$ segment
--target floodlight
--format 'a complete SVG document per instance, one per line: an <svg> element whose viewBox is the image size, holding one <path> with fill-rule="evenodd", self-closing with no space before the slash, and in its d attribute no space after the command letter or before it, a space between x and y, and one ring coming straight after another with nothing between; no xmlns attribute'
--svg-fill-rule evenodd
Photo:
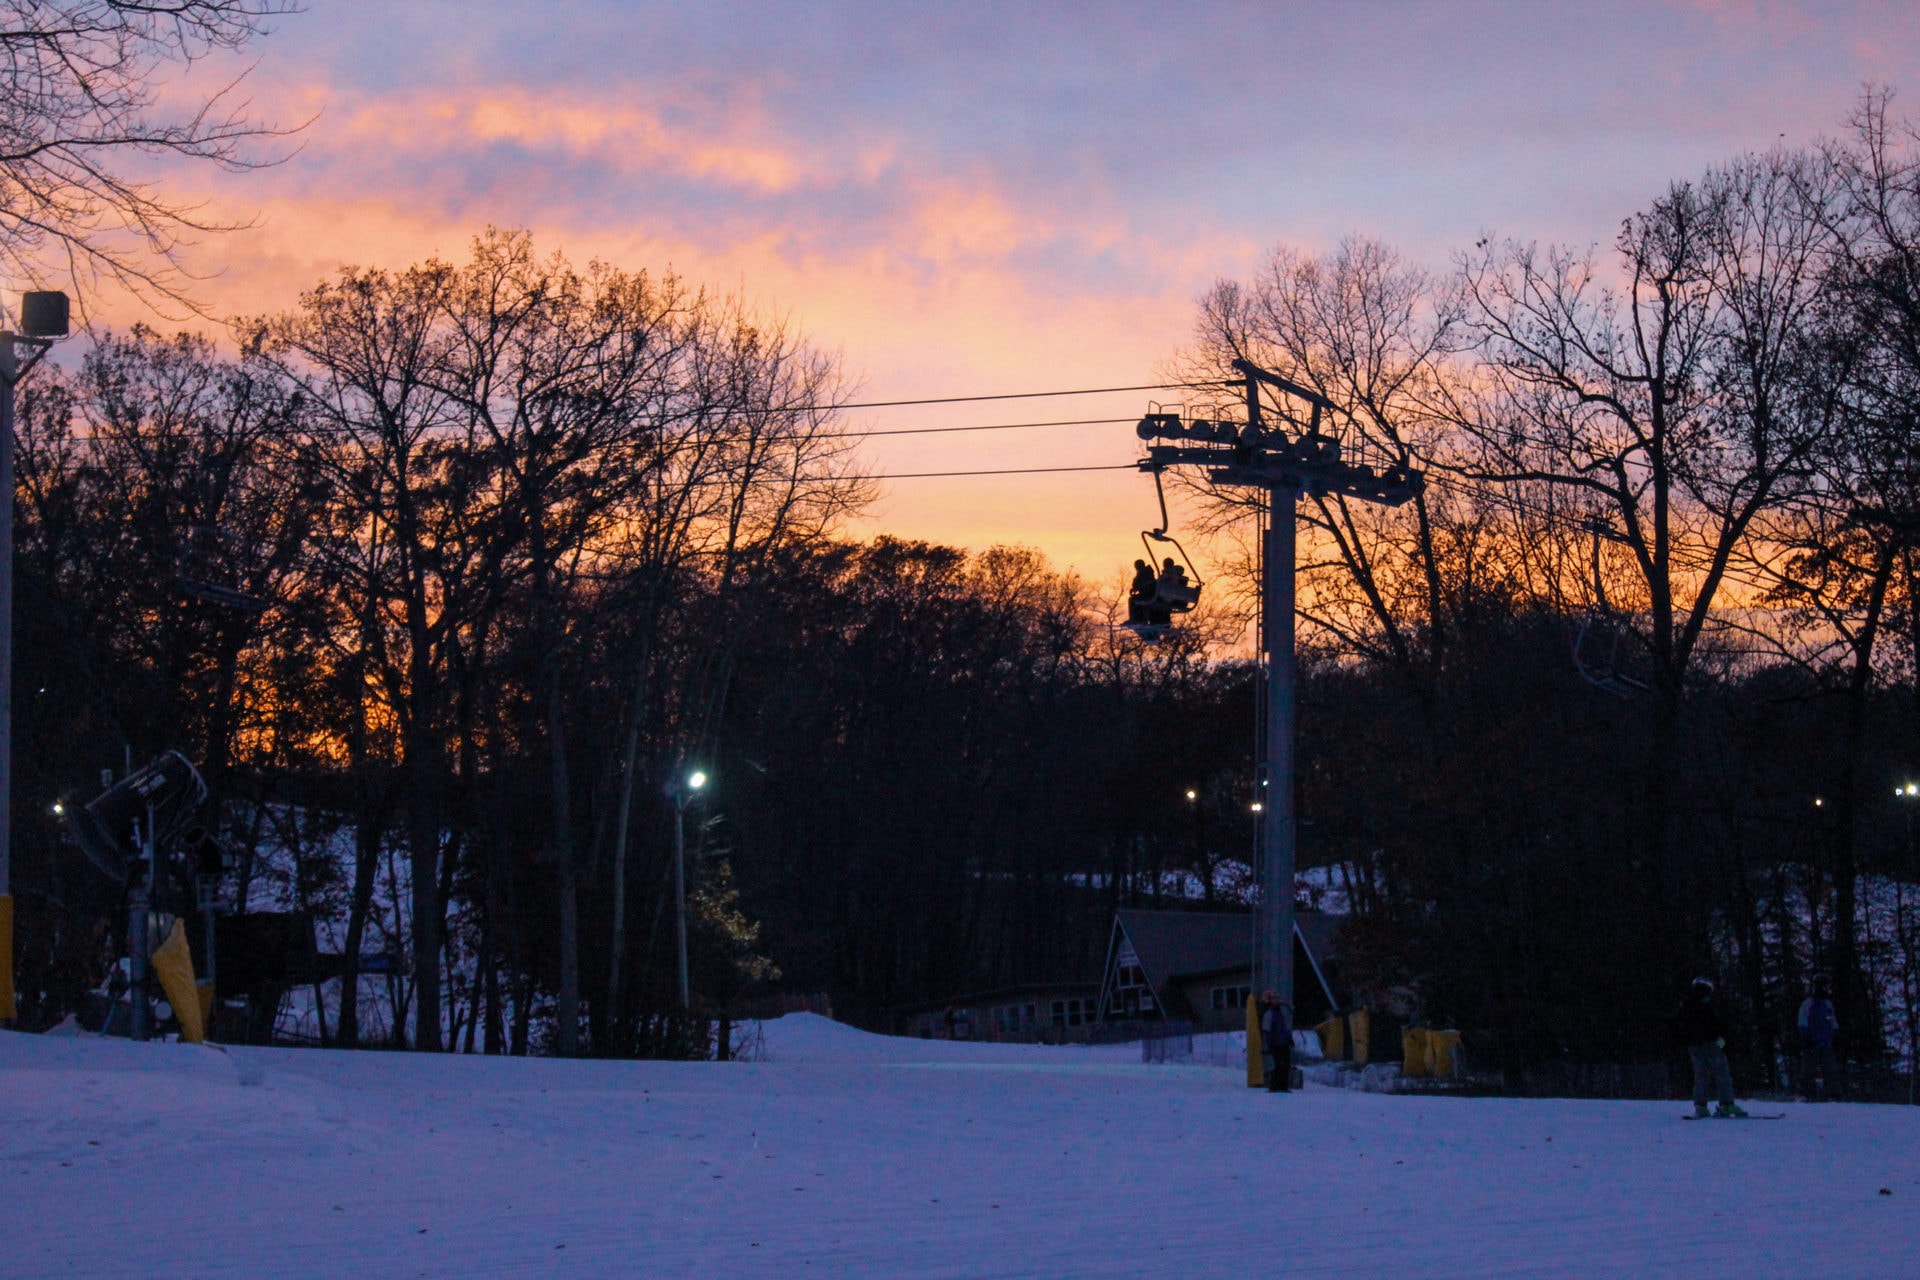
<svg viewBox="0 0 1920 1280"><path fill-rule="evenodd" d="M687 780L689 788L693 790L698 790L704 787L708 780L708 775L703 771L696 770L689 775Z"/></svg>
<svg viewBox="0 0 1920 1280"><path fill-rule="evenodd" d="M70 309L67 294L59 291L30 291L22 295L20 311L20 328L23 336L38 339L50 339L66 337L70 331Z"/></svg>

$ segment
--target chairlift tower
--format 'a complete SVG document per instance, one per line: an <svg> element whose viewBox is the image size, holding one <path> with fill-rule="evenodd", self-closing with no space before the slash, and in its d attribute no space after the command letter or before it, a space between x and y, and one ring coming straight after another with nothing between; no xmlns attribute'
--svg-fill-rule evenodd
<svg viewBox="0 0 1920 1280"><path fill-rule="evenodd" d="M1399 458L1377 467L1360 459L1322 426L1339 407L1322 395L1241 359L1231 365L1244 379L1245 422L1186 420L1176 413L1151 412L1141 419L1136 432L1149 445L1139 469L1156 475L1170 467L1201 467L1213 486L1263 491L1268 518L1263 537L1261 647L1266 661L1266 711L1258 770L1260 897L1255 916L1254 981L1256 991L1275 990L1291 1010L1293 999L1294 878L1296 855L1295 786L1295 632L1296 504L1301 495L1336 495L1388 506L1400 506L1424 490L1424 475ZM1271 424L1262 402L1262 386L1281 394ZM1310 409L1304 427L1285 400L1301 401Z"/></svg>

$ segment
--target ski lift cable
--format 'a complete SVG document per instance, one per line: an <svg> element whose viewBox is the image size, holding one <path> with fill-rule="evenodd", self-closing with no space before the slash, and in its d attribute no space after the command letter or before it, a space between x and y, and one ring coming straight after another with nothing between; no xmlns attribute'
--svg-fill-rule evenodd
<svg viewBox="0 0 1920 1280"><path fill-rule="evenodd" d="M958 433L1072 426L1133 424L1139 419L1135 416L1122 418L1063 420L917 428L889 428L816 434L812 439L851 439L886 436Z"/></svg>
<svg viewBox="0 0 1920 1280"><path fill-rule="evenodd" d="M1038 398L1109 394L1156 390L1209 389L1240 384L1223 380L1219 381L1187 382L1012 393L907 399L889 401L787 406L775 406L781 412L826 412L855 409L884 408Z"/></svg>
<svg viewBox="0 0 1920 1280"><path fill-rule="evenodd" d="M944 471L868 475L859 478L867 480L888 480L1062 473L1071 472L1091 472L1124 470L1133 471L1138 469L1134 463L1024 468Z"/></svg>

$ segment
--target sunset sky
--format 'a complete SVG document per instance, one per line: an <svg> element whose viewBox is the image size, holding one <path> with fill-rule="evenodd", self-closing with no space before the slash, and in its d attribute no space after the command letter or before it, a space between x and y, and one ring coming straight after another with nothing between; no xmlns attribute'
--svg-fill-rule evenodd
<svg viewBox="0 0 1920 1280"><path fill-rule="evenodd" d="M1483 233L1590 244L1665 187L1739 151L1836 133L1866 81L1901 89L1895 114L1920 113L1920 24L1912 4L1608 3L1066 4L384 3L308 0L306 12L277 20L248 82L258 114L286 124L313 117L286 164L248 175L168 174L170 187L259 227L203 244L194 265L222 273L199 291L216 313L273 311L341 263L401 266L435 252L455 258L486 223L533 228L542 246L632 267L667 268L786 312L820 345L840 352L866 400L1149 383L1191 332L1195 297L1216 278L1247 275L1277 243L1318 250L1353 232L1383 237L1434 268ZM975 546L1021 541L1104 581L1129 562L1154 508L1146 479L1119 473L891 482L868 527ZM873 440L867 460L882 472L1128 462L1136 443L1124 425ZM1146 394L857 413L853 425L897 427L1138 416Z"/></svg>

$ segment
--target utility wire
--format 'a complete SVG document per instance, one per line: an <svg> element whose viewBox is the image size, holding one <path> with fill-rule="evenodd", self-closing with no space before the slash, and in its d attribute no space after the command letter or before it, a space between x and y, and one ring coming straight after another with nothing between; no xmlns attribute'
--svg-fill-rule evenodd
<svg viewBox="0 0 1920 1280"><path fill-rule="evenodd" d="M1083 389L897 400L893 401L791 406L777 406L783 412L824 412L842 410L944 404L1019 399L1089 395L1156 390L1199 389L1241 385L1238 381L1208 381Z"/></svg>
<svg viewBox="0 0 1920 1280"><path fill-rule="evenodd" d="M1122 418L1067 420L921 428L894 428L825 433L810 437L814 439L848 439L886 436L989 431L1083 425L1112 425L1137 422L1137 417Z"/></svg>
<svg viewBox="0 0 1920 1280"><path fill-rule="evenodd" d="M1041 474L1069 472L1089 472L1123 470L1137 470L1135 463L1098 465L926 472L873 475L859 478L869 480L901 480L906 479Z"/></svg>

